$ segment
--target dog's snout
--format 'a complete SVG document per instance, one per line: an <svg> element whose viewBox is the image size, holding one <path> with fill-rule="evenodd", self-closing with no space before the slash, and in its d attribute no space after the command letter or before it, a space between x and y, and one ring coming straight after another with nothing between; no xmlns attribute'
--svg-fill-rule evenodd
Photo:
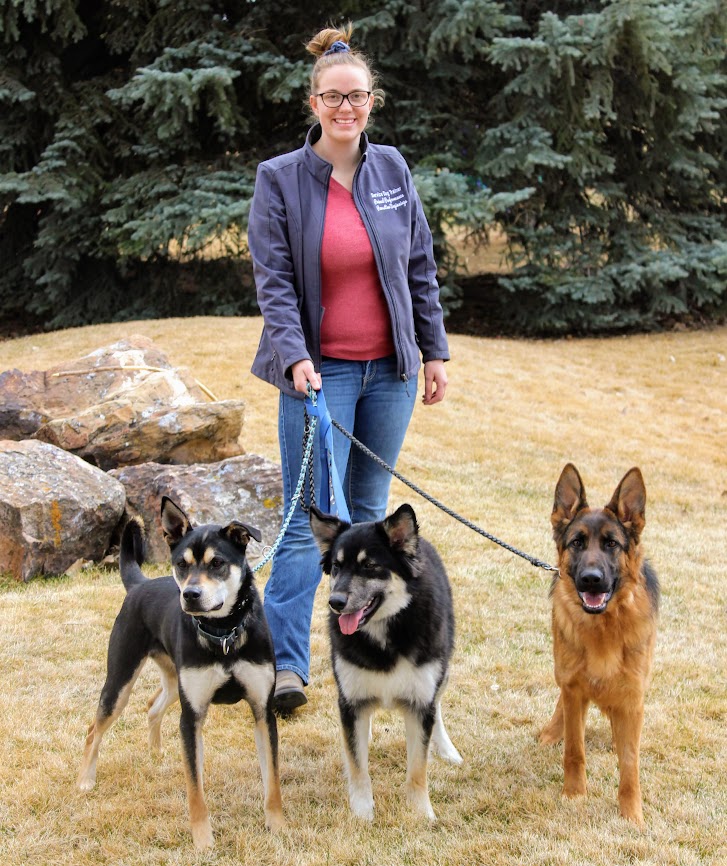
<svg viewBox="0 0 727 866"><path fill-rule="evenodd" d="M185 600L189 602L193 602L197 601L201 598L202 594L202 588L197 585L192 585L184 588L182 594Z"/></svg>
<svg viewBox="0 0 727 866"><path fill-rule="evenodd" d="M345 608L347 601L347 594L340 592L333 592L329 597L329 604L332 609L337 612L341 612Z"/></svg>
<svg viewBox="0 0 727 866"><path fill-rule="evenodd" d="M605 577L602 570L596 567L585 569L578 575L578 585L581 590L598 589L604 582Z"/></svg>

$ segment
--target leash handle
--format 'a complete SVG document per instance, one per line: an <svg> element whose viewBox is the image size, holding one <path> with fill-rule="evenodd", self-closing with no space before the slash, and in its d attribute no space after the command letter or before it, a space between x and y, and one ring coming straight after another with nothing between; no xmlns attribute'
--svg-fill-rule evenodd
<svg viewBox="0 0 727 866"><path fill-rule="evenodd" d="M319 456L321 469L322 488L320 508L330 514L336 514L340 520L350 524L351 520L342 486L335 462L333 444L333 423L326 402L322 388L316 392L309 384L305 403L308 414L318 419Z"/></svg>

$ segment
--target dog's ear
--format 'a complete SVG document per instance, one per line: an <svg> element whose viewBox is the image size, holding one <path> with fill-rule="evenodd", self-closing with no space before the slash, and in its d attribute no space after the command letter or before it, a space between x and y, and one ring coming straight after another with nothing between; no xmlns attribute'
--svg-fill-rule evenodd
<svg viewBox="0 0 727 866"><path fill-rule="evenodd" d="M646 491L642 474L638 467L633 467L626 474L617 487L610 502L605 507L617 516L619 520L637 541L644 527L645 522Z"/></svg>
<svg viewBox="0 0 727 866"><path fill-rule="evenodd" d="M382 525L392 548L409 556L415 556L418 550L418 533L419 529L414 510L410 505L404 504L384 520Z"/></svg>
<svg viewBox="0 0 727 866"><path fill-rule="evenodd" d="M556 486L553 509L551 516L551 523L555 534L561 534L581 509L588 507L585 490L580 474L572 463L568 463L563 469Z"/></svg>
<svg viewBox="0 0 727 866"><path fill-rule="evenodd" d="M342 531L349 528L350 524L343 522L333 515L327 514L321 511L316 506L311 505L309 518L312 533L322 554L325 556L330 550L334 541Z"/></svg>
<svg viewBox="0 0 727 866"><path fill-rule="evenodd" d="M193 529L191 522L183 510L178 506L167 496L163 496L161 504L161 521L163 534L166 541L170 548L174 546L188 533Z"/></svg>
<svg viewBox="0 0 727 866"><path fill-rule="evenodd" d="M247 546L252 538L259 542L263 539L259 530L246 524L237 521L233 521L221 530L221 535L229 540L230 542L244 550Z"/></svg>

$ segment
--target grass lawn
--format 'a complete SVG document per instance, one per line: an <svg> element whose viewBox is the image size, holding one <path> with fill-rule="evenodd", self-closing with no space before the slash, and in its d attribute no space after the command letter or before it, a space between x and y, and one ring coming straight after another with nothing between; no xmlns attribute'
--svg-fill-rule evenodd
<svg viewBox="0 0 727 866"><path fill-rule="evenodd" d="M429 769L430 795L439 822L431 827L410 813L404 799L405 750L402 718L384 711L376 716L370 762L377 813L370 827L350 817L342 771L336 703L325 631L326 587L321 585L314 612L312 675L307 708L279 725L283 802L289 828L275 837L265 832L250 713L246 706L212 707L205 728L205 784L217 846L210 854L195 854L190 836L175 707L163 725L164 754L155 758L147 750L145 710L157 680L152 664L144 671L123 717L104 740L95 791L81 795L73 785L103 679L107 637L124 593L117 573L94 568L73 577L1 584L0 658L6 700L0 722L4 759L0 765L0 854L4 863L93 865L100 864L295 864L520 866L645 864L680 866L727 864L727 606L724 588L727 529L727 327L707 331L583 340L529 341L452 336L447 400L437 407L418 406L397 468L405 476L489 532L547 562L555 559L549 520L555 484L565 462L573 461L581 472L592 504L604 505L627 469L637 464L645 475L648 499L644 543L662 582L662 605L652 686L647 695L641 772L646 830L643 834L617 815L618 772L607 720L592 709L587 724L588 798L561 801L562 749L539 747L534 737L551 716L557 694L552 672L548 574L475 534L394 480L390 505L412 502L425 535L439 548L453 584L458 634L450 684L442 705L448 730L465 763L458 769L433 758ZM0 368L46 369L136 332L150 337L220 399L241 398L247 403L243 442L247 450L277 460L277 394L249 374L262 320L209 318L103 325L0 342ZM267 568L257 578L264 589Z"/></svg>

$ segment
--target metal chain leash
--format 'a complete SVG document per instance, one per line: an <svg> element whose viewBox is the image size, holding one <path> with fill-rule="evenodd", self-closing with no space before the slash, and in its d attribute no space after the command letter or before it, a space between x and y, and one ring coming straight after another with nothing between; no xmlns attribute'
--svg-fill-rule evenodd
<svg viewBox="0 0 727 866"><path fill-rule="evenodd" d="M296 488L294 493L286 516L277 538L271 547L267 548L264 556L251 570L255 573L267 564L275 554L285 534L299 500L302 502L306 472L310 466L311 478L311 496L313 496L312 478L313 464L311 458L317 421L316 417L310 418L306 415L306 425L303 442L303 456L301 469Z"/></svg>
<svg viewBox="0 0 727 866"><path fill-rule="evenodd" d="M332 424L345 436L365 454L380 466L432 504L477 533L514 554L523 558L536 567L552 572L559 573L558 568L521 551L482 529L467 519L457 513L407 479L389 465L357 439L337 422L332 419Z"/></svg>

